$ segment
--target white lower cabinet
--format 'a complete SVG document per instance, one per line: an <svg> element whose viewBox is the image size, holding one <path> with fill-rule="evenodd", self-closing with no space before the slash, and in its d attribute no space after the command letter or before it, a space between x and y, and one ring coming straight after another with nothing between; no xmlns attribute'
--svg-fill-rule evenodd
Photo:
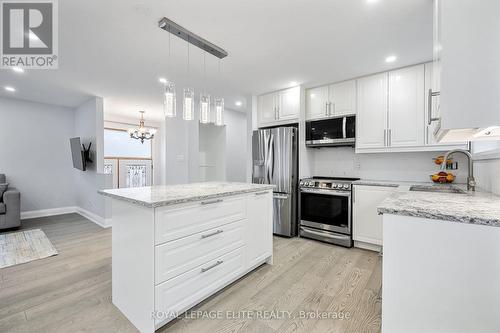
<svg viewBox="0 0 500 333"><path fill-rule="evenodd" d="M374 250L380 250L383 244L382 233L382 216L377 214L377 206L388 197L396 190L396 187L358 185L354 185L353 203L353 234L354 246Z"/></svg>
<svg viewBox="0 0 500 333"><path fill-rule="evenodd" d="M243 273L245 269L245 255L243 247L207 262L183 274L169 280L155 287L155 310L163 313L167 318L171 315L179 314L195 305L205 298L209 296L214 292L232 281ZM156 323L160 324L166 320L159 316L156 319Z"/></svg>
<svg viewBox="0 0 500 333"><path fill-rule="evenodd" d="M257 192L243 193L201 201L185 203L162 207L150 208L119 200L113 200L113 219L115 223L112 235L113 267L113 303L136 327L141 332L153 333L157 329L263 263L272 263L273 249L272 245L273 239L272 190L265 188Z"/></svg>
<svg viewBox="0 0 500 333"><path fill-rule="evenodd" d="M259 264L264 259L272 255L272 243L273 225L267 222L272 219L272 193L268 192L258 192L248 196L247 199L247 208L248 226L246 234L247 256L247 267L253 267Z"/></svg>

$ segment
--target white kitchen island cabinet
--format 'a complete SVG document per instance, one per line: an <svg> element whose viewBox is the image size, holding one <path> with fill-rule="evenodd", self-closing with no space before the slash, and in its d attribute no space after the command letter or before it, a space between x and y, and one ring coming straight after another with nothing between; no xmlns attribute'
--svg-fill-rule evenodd
<svg viewBox="0 0 500 333"><path fill-rule="evenodd" d="M382 283L382 333L404 332L409 333L466 333L470 332L493 333L500 332L500 283L500 201L500 196L482 192L468 192L463 194L404 191L400 189L379 205L378 211L383 214L383 237L384 245Z"/></svg>
<svg viewBox="0 0 500 333"><path fill-rule="evenodd" d="M112 290L113 304L142 332L152 332L208 297L264 263L272 263L272 185L263 185L240 183L197 183L180 185L108 190L100 192L112 198Z"/></svg>

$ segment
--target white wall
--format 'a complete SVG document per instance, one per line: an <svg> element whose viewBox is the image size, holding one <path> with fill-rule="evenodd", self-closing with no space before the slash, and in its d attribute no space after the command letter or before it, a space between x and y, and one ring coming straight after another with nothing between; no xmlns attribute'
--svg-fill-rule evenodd
<svg viewBox="0 0 500 333"><path fill-rule="evenodd" d="M110 175L103 175L103 165L104 161L103 150L104 135L103 130L104 125L103 112L103 98L95 97L82 104L74 110L74 136L80 137L83 144L87 145L92 141L91 156L94 162L88 166L87 171L81 171L74 168L75 182L76 206L101 218L109 218L109 212L106 208L104 197L97 193L98 189L103 189L109 186L108 179Z"/></svg>
<svg viewBox="0 0 500 333"><path fill-rule="evenodd" d="M474 164L476 182L480 188L494 193L500 195L500 140L496 141L487 141L473 142L472 149L474 156L476 160Z"/></svg>
<svg viewBox="0 0 500 333"><path fill-rule="evenodd" d="M198 158L199 168L198 173L199 177L198 181L226 181L226 127L215 126L212 124L199 124L199 153Z"/></svg>
<svg viewBox="0 0 500 333"><path fill-rule="evenodd" d="M225 142L226 146L225 151L225 165L226 180L234 182L246 182L247 180L248 137L247 132L247 114L240 112L226 109L224 117L226 126L225 127L226 131ZM251 152L251 135L250 137L250 154Z"/></svg>
<svg viewBox="0 0 500 333"><path fill-rule="evenodd" d="M439 172L439 166L434 164L433 158L443 154L443 152L394 153L360 154L355 154L353 148L347 147L330 148L312 149L313 166L312 175L319 176L332 176L357 177L365 179L411 181L426 182L430 181L429 176L434 173ZM468 165L464 157L458 155L453 157L459 164L459 170L455 170L451 171L457 176L456 182L465 183L467 174L467 169Z"/></svg>
<svg viewBox="0 0 500 333"><path fill-rule="evenodd" d="M18 188L21 193L21 212L75 206L75 194L73 170L69 139L74 136L74 113L72 109L50 105L17 100L13 99L0 98L0 173L5 173L10 184Z"/></svg>

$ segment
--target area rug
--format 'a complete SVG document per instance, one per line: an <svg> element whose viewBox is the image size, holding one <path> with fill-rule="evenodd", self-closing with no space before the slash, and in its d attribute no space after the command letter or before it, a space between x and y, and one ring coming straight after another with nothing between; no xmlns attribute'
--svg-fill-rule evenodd
<svg viewBox="0 0 500 333"><path fill-rule="evenodd" d="M0 268L3 268L53 256L59 254L44 232L40 229L31 229L29 230L0 234Z"/></svg>

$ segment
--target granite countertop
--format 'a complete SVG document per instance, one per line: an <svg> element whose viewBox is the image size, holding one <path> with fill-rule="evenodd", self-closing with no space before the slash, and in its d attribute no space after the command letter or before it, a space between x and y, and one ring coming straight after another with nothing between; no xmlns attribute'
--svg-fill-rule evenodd
<svg viewBox="0 0 500 333"><path fill-rule="evenodd" d="M463 223L500 227L500 196L479 190L475 192L465 191L467 193L449 193L409 191L409 182L401 182L397 190L377 207L379 214L390 214L417 217ZM441 186L430 183L421 183L415 182L410 185ZM453 185L452 188L464 189L465 185Z"/></svg>
<svg viewBox="0 0 500 333"><path fill-rule="evenodd" d="M143 206L152 208L188 202L213 199L222 197L273 189L275 185L229 182L204 182L202 183L192 183L176 185L129 188L103 190L97 191L101 194L112 198L126 201Z"/></svg>

